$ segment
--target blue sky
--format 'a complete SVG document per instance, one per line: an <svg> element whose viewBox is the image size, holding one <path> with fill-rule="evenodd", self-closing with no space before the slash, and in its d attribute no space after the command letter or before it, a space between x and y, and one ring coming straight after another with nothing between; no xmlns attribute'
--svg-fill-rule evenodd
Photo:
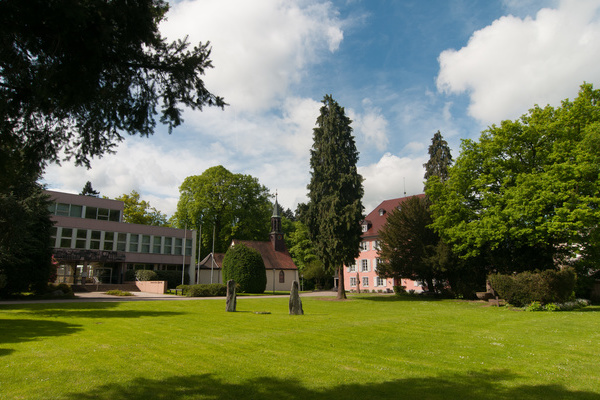
<svg viewBox="0 0 600 400"><path fill-rule="evenodd" d="M575 97L581 82L600 84L600 0L539 1L531 0L386 1L366 0L328 1L306 0L192 0L172 2L167 21L161 25L161 32L170 39L188 36L192 43L211 41L214 69L207 71L204 80L210 91L222 96L231 105L224 110L185 111L185 123L170 135L162 127L150 138L127 137L116 153L94 161L90 170L66 163L48 168L43 181L50 189L79 192L88 179L103 195L114 197L136 190L157 209L172 215L179 196L178 187L187 176L201 174L205 169L220 164L233 172L253 175L274 194L276 189L283 207L295 209L298 202L306 201L312 132L324 94L332 94L351 119L360 156L359 171L364 178L366 214L383 200L423 192L423 164L428 158L427 149L434 133L439 129L457 158L461 139L476 139L484 128L505 119L516 119L535 104L559 105L562 99Z"/></svg>

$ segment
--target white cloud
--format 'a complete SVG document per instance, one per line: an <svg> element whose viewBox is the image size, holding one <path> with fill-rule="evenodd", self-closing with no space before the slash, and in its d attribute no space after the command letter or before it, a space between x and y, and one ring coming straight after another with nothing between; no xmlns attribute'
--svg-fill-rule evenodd
<svg viewBox="0 0 600 400"><path fill-rule="evenodd" d="M394 198L403 197L405 190L407 195L413 195L423 193L424 170L423 165L427 160L426 156L413 158L403 157L402 158L386 152L377 163L370 165L358 168L359 172L364 178L363 184L365 192L363 200L366 214L373 210L381 201Z"/></svg>
<svg viewBox="0 0 600 400"><path fill-rule="evenodd" d="M167 21L161 25L161 31L171 40L188 36L191 43L210 41L212 46L211 58L215 68L206 72L205 82L210 91L224 97L227 102L242 111L270 109L285 97L290 85L299 82L307 67L319 61L323 54L336 51L343 39L342 22L338 18L337 13L329 2L317 3L301 1L267 0L258 1L236 0L191 0L172 4Z"/></svg>
<svg viewBox="0 0 600 400"><path fill-rule="evenodd" d="M440 70L437 80L438 89L446 93L469 93L470 99L469 114L484 124L497 123L504 119L514 119L523 114L535 104L543 106L547 104L558 105L563 98L576 96L580 84L585 82L600 82L600 70L597 66L600 61L600 23L598 19L600 0L563 0L557 9L546 8L539 11L535 18L527 17L523 19L512 16L505 16L473 34L467 45L458 51L452 49L442 52L439 57Z"/></svg>
<svg viewBox="0 0 600 400"><path fill-rule="evenodd" d="M365 111L362 115L354 110L349 110L348 113L349 118L353 121L352 126L356 137L363 140L368 146L372 146L380 151L384 151L389 143L388 134L387 132L388 124L387 120L378 107L372 107L370 99L364 99L362 103Z"/></svg>

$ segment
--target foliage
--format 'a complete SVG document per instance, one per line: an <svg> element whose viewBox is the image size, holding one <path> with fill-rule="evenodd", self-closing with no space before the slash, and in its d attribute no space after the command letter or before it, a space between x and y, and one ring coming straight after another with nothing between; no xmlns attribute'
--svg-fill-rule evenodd
<svg viewBox="0 0 600 400"><path fill-rule="evenodd" d="M52 252L50 245L50 241L52 226L48 209L51 203L48 196L43 193L42 188L36 181L39 177L39 169L27 158L27 154L22 148L11 152L10 156L6 158L0 157L0 167L7 167L2 171L18 171L14 174L4 172L0 174L0 275L4 277L4 287L0 289L0 296L31 290L38 293L44 293L54 267L51 262ZM4 148L4 142L0 141L0 148Z"/></svg>
<svg viewBox="0 0 600 400"><path fill-rule="evenodd" d="M359 223L363 218L362 197L364 193L361 175L357 172L358 153L352 133L351 120L345 115L345 111L330 95L326 95L313 131L313 144L310 157L311 178L307 187L309 200L301 214L303 221L308 227L317 257L328 271L338 271L339 282L338 289L338 298L346 298L343 275L344 271L343 265L350 265L358 255L362 231Z"/></svg>
<svg viewBox="0 0 600 400"><path fill-rule="evenodd" d="M498 294L502 298L512 305L522 307L533 302L538 302L543 305L551 303L563 303L573 298L573 291L575 286L576 276L575 271L571 268L560 270L546 270L539 272L533 272L527 271L514 275L507 275L495 274L488 276L489 284Z"/></svg>
<svg viewBox="0 0 600 400"><path fill-rule="evenodd" d="M80 194L81 195L95 197L99 197L99 192L93 189L92 185L90 181L87 181L82 190Z"/></svg>
<svg viewBox="0 0 600 400"><path fill-rule="evenodd" d="M206 89L201 78L207 68L211 68L209 43L200 43L191 50L186 39L169 43L159 33L159 24L165 17L169 5L163 0L116 1L94 0L29 0L5 0L0 3L0 33L2 52L0 59L0 137L13 148L22 148L31 155L31 161L42 168L49 161L58 161L61 153L74 157L77 164L89 165L90 158L112 150L124 133L147 136L153 133L160 107L160 122L172 129L182 123L182 106L201 110L205 105L223 107L225 103Z"/></svg>
<svg viewBox="0 0 600 400"><path fill-rule="evenodd" d="M176 287L181 284L182 280L182 275L181 271L157 270L155 270L156 276L155 280L162 281L167 281L167 288L171 289ZM184 274L185 281L189 281L189 274Z"/></svg>
<svg viewBox="0 0 600 400"><path fill-rule="evenodd" d="M265 240L269 234L272 206L269 200L269 193L267 188L259 183L258 179L249 175L237 174L232 173L222 166L216 166L205 170L202 174L185 178L179 189L180 195L174 219L178 228L191 227L202 231L202 249L201 254L207 254L212 251L214 228L215 238L214 249L216 253L226 252L233 238L245 240Z"/></svg>
<svg viewBox="0 0 600 400"><path fill-rule="evenodd" d="M461 154L451 169L448 181L443 184L434 178L428 182L426 192L433 202L434 228L457 252L466 258L484 255L488 271L508 272L551 268L578 253L591 254L598 248L600 217L600 91L585 83L574 101L565 100L559 108L536 106L516 121L503 121L500 126L493 125L482 133L479 141L463 140ZM598 260L589 259L598 268Z"/></svg>
<svg viewBox="0 0 600 400"><path fill-rule="evenodd" d="M258 251L242 244L238 244L228 249L223 260L222 271L224 281L234 280L239 286L240 292L247 293L263 293L266 287L267 279L265 266L262 257Z"/></svg>
<svg viewBox="0 0 600 400"><path fill-rule="evenodd" d="M144 200L140 200L140 195L137 191L133 190L129 195L125 194L115 199L124 202L123 218L123 222L135 224L139 224L157 226L169 226L166 215L155 208L150 206L150 203Z"/></svg>
<svg viewBox="0 0 600 400"><path fill-rule="evenodd" d="M110 290L106 292L107 295L122 296L133 296L132 292L120 290L118 289L113 289L115 290Z"/></svg>
<svg viewBox="0 0 600 400"><path fill-rule="evenodd" d="M227 284L212 283L214 284L205 284L185 285L181 285L177 286L177 289L182 289L183 296L192 297L213 297L226 296L227 292Z"/></svg>
<svg viewBox="0 0 600 400"><path fill-rule="evenodd" d="M428 151L430 158L423 166L425 170L424 178L426 181L433 176L437 176L441 182L445 182L448 178L449 174L449 169L452 163L452 158L450 149L447 143L443 138L439 130L432 136L432 143L429 147Z"/></svg>
<svg viewBox="0 0 600 400"><path fill-rule="evenodd" d="M379 253L381 261L378 265L378 272L381 277L404 278L426 282L430 292L435 291L434 280L445 281L444 271L437 262L439 258L436 253L438 249L439 237L429 226L432 221L426 198L414 196L404 201L399 209L393 210L386 219L386 223L380 231L380 248Z"/></svg>
<svg viewBox="0 0 600 400"><path fill-rule="evenodd" d="M286 228L285 219L283 219L284 225L285 238L286 246L295 264L301 273L305 271L305 266L312 263L318 262L313 243L310 238L310 234L307 226L299 221L290 222L291 228Z"/></svg>
<svg viewBox="0 0 600 400"><path fill-rule="evenodd" d="M155 281L158 279L158 275L156 271L152 270L137 270L135 273L137 280L142 281Z"/></svg>

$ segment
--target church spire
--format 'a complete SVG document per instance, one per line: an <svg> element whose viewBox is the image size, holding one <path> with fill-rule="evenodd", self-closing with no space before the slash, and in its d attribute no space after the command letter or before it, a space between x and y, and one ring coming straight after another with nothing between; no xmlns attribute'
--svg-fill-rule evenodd
<svg viewBox="0 0 600 400"><path fill-rule="evenodd" d="M276 192L274 205L273 210L273 214L271 218L271 228L270 238L273 245L275 251L285 251L285 244L284 244L282 227L281 218L280 207L277 200L277 192Z"/></svg>

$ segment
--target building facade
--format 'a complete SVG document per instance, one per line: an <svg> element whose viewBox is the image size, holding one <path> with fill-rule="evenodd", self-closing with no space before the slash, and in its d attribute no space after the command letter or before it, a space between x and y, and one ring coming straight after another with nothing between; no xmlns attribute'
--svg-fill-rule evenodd
<svg viewBox="0 0 600 400"><path fill-rule="evenodd" d="M124 203L120 201L53 191L46 191L53 203L50 208L52 219L55 223L52 236L53 255L59 265L57 281L73 284L84 282L121 283L127 280L127 271L142 269L179 271L189 276L190 282L194 282L196 270L193 266L196 244L196 232L192 230L124 223L123 218Z"/></svg>
<svg viewBox="0 0 600 400"><path fill-rule="evenodd" d="M413 290L416 292L423 292L423 286L418 282L408 279L402 279L398 281L393 278L383 278L378 275L377 271L377 267L379 260L379 232L383 227L390 212L401 207L403 202L410 197L402 197L383 201L374 210L373 209L361 223L362 237L359 256L355 260L354 264L345 266L344 277L344 286L346 291L355 292L392 292L394 286L404 286L406 290ZM417 195L422 198L425 195Z"/></svg>

